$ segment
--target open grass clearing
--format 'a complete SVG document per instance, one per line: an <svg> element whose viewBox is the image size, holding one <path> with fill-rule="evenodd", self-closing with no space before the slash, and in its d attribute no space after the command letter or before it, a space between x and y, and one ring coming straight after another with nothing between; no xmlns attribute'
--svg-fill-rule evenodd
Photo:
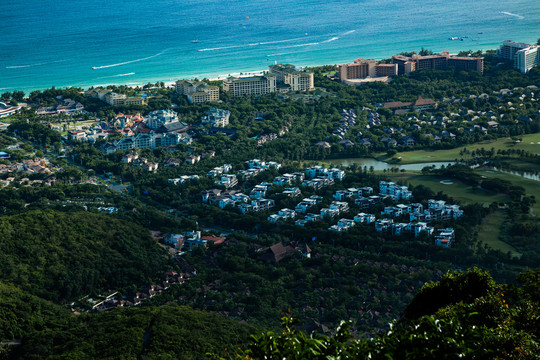
<svg viewBox="0 0 540 360"><path fill-rule="evenodd" d="M385 174L394 181L403 181L415 186L423 185L429 188L436 193L440 191L453 198L461 204L465 205L475 203L479 203L486 207L495 202L506 202L510 199L507 195L488 191L480 189L475 189L471 186L457 179L450 179L438 176L426 175L422 175L420 172L412 171L407 172L387 173ZM444 184L440 182L446 180L451 180L452 184Z"/></svg>
<svg viewBox="0 0 540 360"><path fill-rule="evenodd" d="M518 136L522 140L518 142L508 137L471 144L452 149L440 150L418 150L398 153L391 157L384 153L375 154L375 158L382 161L388 161L401 157L400 164L446 161L454 161L455 159L468 158L465 156L461 156L460 152L464 149L471 151L483 148L487 150L494 148L496 151L500 149L503 150L511 149L522 150L536 154L540 154L540 133Z"/></svg>
<svg viewBox="0 0 540 360"><path fill-rule="evenodd" d="M68 131L75 130L80 130L84 127L90 127L96 123L96 121L94 120L82 120L84 121L65 122L57 124L55 124L59 126L64 130L60 133L63 135L66 135Z"/></svg>
<svg viewBox="0 0 540 360"><path fill-rule="evenodd" d="M520 253L512 246L500 240L499 237L501 230L501 226L504 221L505 216L503 212L499 211L486 216L483 221L477 228L478 234L478 238L480 242L487 245L494 250L499 250L504 253L510 252L513 257L521 257L521 253Z"/></svg>
<svg viewBox="0 0 540 360"><path fill-rule="evenodd" d="M531 195L535 196L537 202L533 207L534 215L539 216L540 214L540 183L539 181L527 179L520 176L509 174L504 173L496 171L478 169L476 172L482 176L489 178L498 178L504 180L510 181L517 186L522 186L525 190L527 195Z"/></svg>

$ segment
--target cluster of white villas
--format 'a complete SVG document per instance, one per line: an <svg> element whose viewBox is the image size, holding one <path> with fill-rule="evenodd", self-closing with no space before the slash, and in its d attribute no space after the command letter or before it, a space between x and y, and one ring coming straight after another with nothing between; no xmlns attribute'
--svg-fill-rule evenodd
<svg viewBox="0 0 540 360"><path fill-rule="evenodd" d="M302 181L303 186L312 186L319 189L321 185L313 186L313 180L319 180L323 184L333 184L335 180L344 180L345 172L339 169L327 169L321 166L316 166L306 169L305 176L309 179L304 179L304 173L285 174L277 177L271 182L262 182L251 189L249 195L229 189L238 183L236 175L228 174L232 167L228 163L218 168L215 168L208 173L209 178L221 175L221 179L215 182L219 185L224 185L227 190L215 189L204 191L202 195L203 202L217 204L221 209L230 206L236 207L244 214L251 211L263 211L271 209L276 205L273 199L266 199L266 194L273 185L291 185L297 181ZM381 214L384 218L379 219L373 214L361 212L352 219L341 218L336 224L331 226L329 230L341 232L349 229L359 223L373 224L377 232L390 232L394 235L400 235L406 232L413 233L416 238L424 231L429 237L435 233L435 228L427 224L434 220L443 220L456 219L462 216L463 212L458 205L450 205L441 200L430 199L426 210L421 203L400 204L385 207ZM333 195L334 201L327 207L320 209L319 213L308 213L309 208L316 206L324 199L320 196L313 195L300 201L294 209L283 208L276 213L268 216L267 220L273 223L287 219L295 219L298 214L305 214L303 219L295 220L295 225L302 226L311 221L319 221L324 218L334 218L345 212L349 211L349 203L345 200L354 200L355 205L364 210L380 202L386 198L390 198L395 201L404 200L409 201L412 197L412 193L407 186L402 186L391 182L379 181L379 195L373 195L373 187L351 188L339 190ZM437 245L449 247L454 243L454 230L450 228L438 230L434 238ZM263 171L272 167L279 169L281 165L274 162L265 162L255 159L247 162L249 170ZM284 194L293 197L301 195L300 189L296 187L285 188ZM398 217L409 213L409 223L395 223L393 217Z"/></svg>
<svg viewBox="0 0 540 360"><path fill-rule="evenodd" d="M172 183L175 185L182 184L186 182L187 181L192 180L199 179L199 175L183 175L178 178L168 179L168 183Z"/></svg>
<svg viewBox="0 0 540 360"><path fill-rule="evenodd" d="M342 181L345 177L345 171L336 168L328 169L321 166L313 166L305 170L307 179L303 180L302 185L308 187L312 187L318 190L324 186L334 184L336 180ZM298 213L306 213L307 209L317 204L322 201L322 197L315 195L304 199L295 207L295 210L285 208L280 210L277 214L270 215L267 220L274 223L283 219L295 218ZM295 223L302 226L307 222L320 220L323 216L335 216L342 212L348 211L349 207L347 202L333 201L329 208L325 208L321 209L320 214L306 214L305 220L300 220Z"/></svg>
<svg viewBox="0 0 540 360"><path fill-rule="evenodd" d="M429 199L428 208L424 210L424 206L419 203L401 204L385 207L381 213L385 218L377 219L375 215L363 212L359 213L352 219L341 218L336 224L331 226L329 230L341 232L346 231L358 223L373 224L377 233L390 232L394 235L400 235L406 232L413 233L416 238L424 231L428 236L434 235L435 228L427 224L434 220L443 220L456 219L462 216L463 212L458 205L447 205L445 201ZM412 192L405 186L401 186L391 182L380 181L379 186L379 195L370 195L374 192L372 187L352 188L344 190L338 190L333 196L335 200L326 208L322 208L319 213L307 213L308 209L318 204L323 199L316 195L303 199L294 210L283 208L276 214L270 215L267 220L274 223L283 219L294 219L299 214L305 214L304 219L299 219L294 223L300 227L311 221L317 221L323 218L333 218L349 210L349 204L343 200L355 198L355 204L363 208L368 208L388 197L394 200L411 200ZM438 230L435 239L435 244L448 247L454 242L454 230L450 228ZM409 223L395 223L393 218L387 216L398 217L409 213Z"/></svg>
<svg viewBox="0 0 540 360"><path fill-rule="evenodd" d="M112 213L116 213L118 212L118 208L114 207L98 207L98 211L107 213L112 214Z"/></svg>
<svg viewBox="0 0 540 360"><path fill-rule="evenodd" d="M221 208L228 206L236 207L243 213L254 211L263 211L271 209L276 205L274 199L266 199L267 192L273 185L284 186L291 185L300 180L304 186L311 186L316 187L312 184L315 179L317 189L324 185L334 184L334 179L343 179L345 174L343 170L335 169L327 169L317 166L315 172L313 168L306 169L306 174L299 172L291 174L285 174L275 177L273 182L263 182L253 187L248 195L237 191L229 190L239 182L237 176L241 176L245 179L256 175L263 171L273 168L278 170L282 165L274 161L266 162L258 159L254 159L246 162L248 169L239 171L236 175L227 173L231 170L231 166L227 164L212 170L207 174L210 177L221 176L220 180L215 181L216 185L223 185L227 190L223 191L218 189L214 189L203 192L203 202L216 204ZM289 187L284 189L283 194L293 197L301 195L301 190L297 187ZM305 176L315 177L312 179L305 180Z"/></svg>

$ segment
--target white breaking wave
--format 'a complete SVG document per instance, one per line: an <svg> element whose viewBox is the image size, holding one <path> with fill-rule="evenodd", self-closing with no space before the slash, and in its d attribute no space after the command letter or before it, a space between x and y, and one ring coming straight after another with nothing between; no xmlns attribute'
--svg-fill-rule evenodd
<svg viewBox="0 0 540 360"><path fill-rule="evenodd" d="M165 53L168 49L166 49L154 55L143 58L133 60L120 63L113 64L94 67L92 68L94 70L107 68L120 66L151 59L159 56Z"/></svg>
<svg viewBox="0 0 540 360"><path fill-rule="evenodd" d="M519 19L524 19L524 16L523 16L516 14L508 12L499 12L502 14L515 17Z"/></svg>
<svg viewBox="0 0 540 360"><path fill-rule="evenodd" d="M351 34L357 31L355 30L351 30L349 31L348 31L342 34L342 36L350 35Z"/></svg>

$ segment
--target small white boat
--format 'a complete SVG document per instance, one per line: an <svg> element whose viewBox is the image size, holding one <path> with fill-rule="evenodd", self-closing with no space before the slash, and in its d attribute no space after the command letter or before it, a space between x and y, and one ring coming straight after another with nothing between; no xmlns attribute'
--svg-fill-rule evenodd
<svg viewBox="0 0 540 360"><path fill-rule="evenodd" d="M199 43L199 40L198 39L195 39L191 40L191 43Z"/></svg>

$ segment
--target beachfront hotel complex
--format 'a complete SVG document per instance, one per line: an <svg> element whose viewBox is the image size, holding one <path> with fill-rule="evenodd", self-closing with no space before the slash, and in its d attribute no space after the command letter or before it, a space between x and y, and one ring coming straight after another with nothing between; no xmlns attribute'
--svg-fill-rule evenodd
<svg viewBox="0 0 540 360"><path fill-rule="evenodd" d="M210 86L203 82L187 80L177 80L175 86L176 92L182 95L186 95L189 102L193 104L219 100L219 87L215 86Z"/></svg>
<svg viewBox="0 0 540 360"><path fill-rule="evenodd" d="M390 76L405 74L422 69L447 69L451 67L464 70L474 70L483 73L484 57L466 57L450 56L449 51L444 51L440 54L423 56L415 54L411 56L397 55L392 55L392 64L382 64L374 60L358 59L351 63L339 65L339 74L341 82L353 85L358 85L367 81L387 81Z"/></svg>
<svg viewBox="0 0 540 360"><path fill-rule="evenodd" d="M223 82L223 91L230 92L233 96L256 95L261 95L276 92L276 76L268 73L266 75L260 76L243 77L239 78L235 77L230 77Z"/></svg>
<svg viewBox="0 0 540 360"><path fill-rule="evenodd" d="M396 64L380 64L375 60L368 60L359 58L352 63L339 65L339 75L342 82L350 84L355 84L354 80L363 79L367 79L369 78L381 81L386 81L388 76L398 75Z"/></svg>
<svg viewBox="0 0 540 360"><path fill-rule="evenodd" d="M269 71L276 76L276 83L279 84L285 85L284 88L290 87L289 88L290 91L310 91L314 89L314 75L313 73L300 68L295 67L294 65L288 64L277 64L269 66Z"/></svg>
<svg viewBox="0 0 540 360"><path fill-rule="evenodd" d="M525 74L529 72L530 69L540 64L540 46L516 42L506 39L497 51L497 55L501 58L513 61L514 65L514 68Z"/></svg>
<svg viewBox="0 0 540 360"><path fill-rule="evenodd" d="M411 56L397 55L392 55L392 62L398 66L398 74L406 74L420 69L443 70L453 67L462 70L474 70L480 73L483 73L484 57L468 57L450 56L449 51L444 51L439 54L429 55L423 56L415 54Z"/></svg>
<svg viewBox="0 0 540 360"><path fill-rule="evenodd" d="M314 89L314 77L313 73L296 67L290 64L277 64L269 67L269 71L260 76L242 77L231 77L225 80L223 84L223 91L230 92L233 96L254 95L259 95L271 93L278 91L280 92L297 91L310 91Z"/></svg>

